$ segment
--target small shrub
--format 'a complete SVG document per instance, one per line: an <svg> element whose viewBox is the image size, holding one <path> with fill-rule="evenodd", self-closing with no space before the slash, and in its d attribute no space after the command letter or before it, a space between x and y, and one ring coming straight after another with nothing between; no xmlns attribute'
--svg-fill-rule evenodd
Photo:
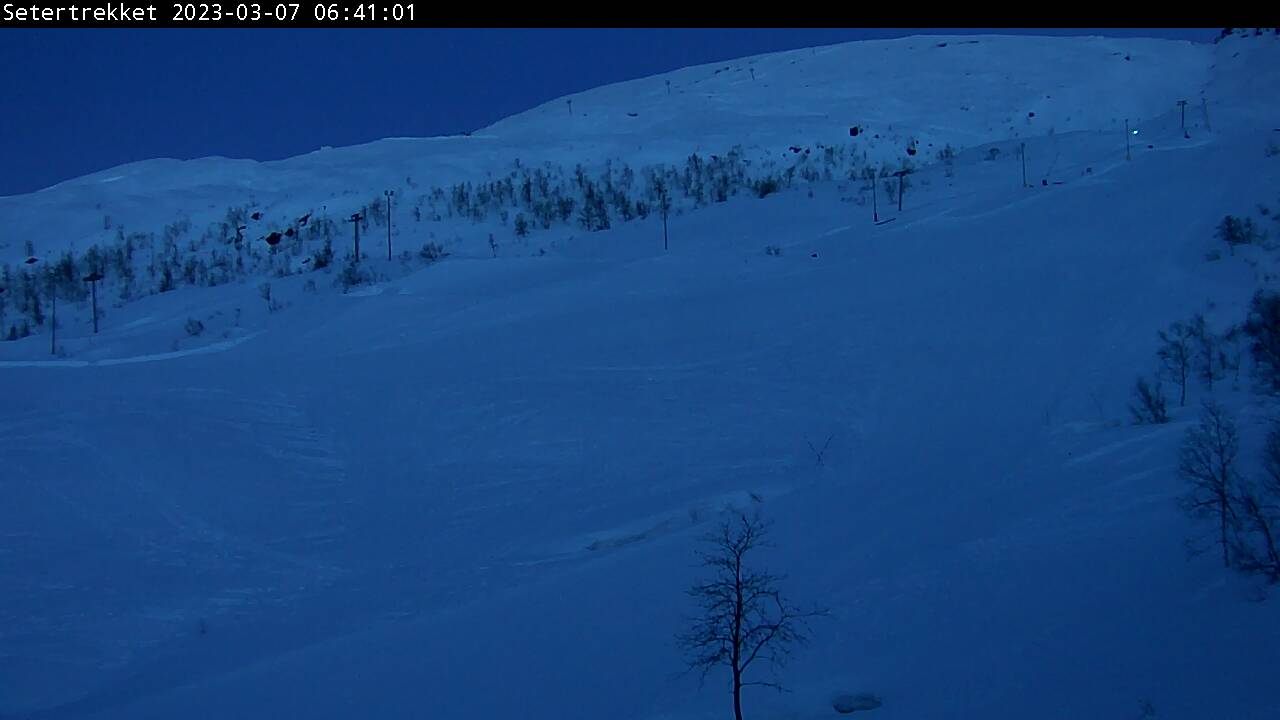
<svg viewBox="0 0 1280 720"><path fill-rule="evenodd" d="M1134 401L1129 408L1135 424L1163 424L1168 422L1167 408L1160 382L1156 382L1154 386L1150 385L1143 376L1136 380L1134 391Z"/></svg>
<svg viewBox="0 0 1280 720"><path fill-rule="evenodd" d="M194 318L188 318L184 325L185 330L189 336L196 337L202 334L205 328L202 322Z"/></svg>
<svg viewBox="0 0 1280 720"><path fill-rule="evenodd" d="M951 145L947 144L943 149L938 152L938 160L943 163L945 176L949 178L954 177L954 163L956 154L954 149Z"/></svg>
<svg viewBox="0 0 1280 720"><path fill-rule="evenodd" d="M766 255L771 256L779 256L782 254L782 250L779 246L775 245L768 245L765 249Z"/></svg>
<svg viewBox="0 0 1280 720"><path fill-rule="evenodd" d="M331 265L334 257L334 251L330 240L326 238L322 249L313 255L313 260L312 264L313 270L320 270Z"/></svg>
<svg viewBox="0 0 1280 720"><path fill-rule="evenodd" d="M446 254L441 245L433 242L428 242L420 249L419 254L422 259L429 263L435 262L445 256Z"/></svg>
<svg viewBox="0 0 1280 720"><path fill-rule="evenodd" d="M763 198L779 190L779 185L778 180L774 177L770 176L759 181L756 185L756 192L759 198Z"/></svg>
<svg viewBox="0 0 1280 720"><path fill-rule="evenodd" d="M337 283L342 289L344 293L351 288L360 284L364 279L357 263L353 259L347 262L337 279Z"/></svg>
<svg viewBox="0 0 1280 720"><path fill-rule="evenodd" d="M1231 253L1234 254L1234 249L1237 245L1250 244L1258 240L1258 232L1252 219L1248 218L1243 219L1228 215L1219 223L1216 233L1217 238L1227 243Z"/></svg>

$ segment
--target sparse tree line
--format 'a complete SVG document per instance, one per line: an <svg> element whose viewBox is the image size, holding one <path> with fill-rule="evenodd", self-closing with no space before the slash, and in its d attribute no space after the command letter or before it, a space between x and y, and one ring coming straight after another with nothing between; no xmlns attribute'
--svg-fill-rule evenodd
<svg viewBox="0 0 1280 720"><path fill-rule="evenodd" d="M1214 399L1213 392L1225 381L1233 390L1248 389L1266 396L1280 395L1280 292L1260 288L1253 297L1244 320L1215 334L1201 313L1157 332L1157 370L1152 380L1139 376L1129 408L1134 423L1155 424L1170 422L1169 404L1186 407L1193 392L1203 391L1198 425L1188 430L1179 451L1178 473L1189 487L1181 499L1182 506L1191 516L1212 521L1211 546L1220 552L1223 566L1265 579L1269 583L1280 583L1280 421L1268 432L1256 463L1260 471L1249 473L1241 466L1239 430L1228 409ZM1216 237L1231 249L1266 239L1252 220L1228 216L1217 226ZM1242 367L1251 370L1252 383L1242 382Z"/></svg>
<svg viewBox="0 0 1280 720"><path fill-rule="evenodd" d="M375 278L375 270L361 266L351 250L353 232L368 233L391 222L384 197L375 195L345 222L315 213L273 224L251 205L234 206L197 236L186 217L165 226L160 233L129 231L106 216L102 227L115 230L115 240L93 245L81 253L64 252L56 258L29 258L30 262L0 266L0 339L17 340L50 325L46 305L55 300L83 304L89 293L83 278L96 273L103 277L99 288L113 295L117 306L140 297L167 292L182 286L213 287L252 277L283 277L301 272L338 270L332 284L345 290ZM609 161L593 172L579 164L571 170L548 162L533 168L517 160L501 179L435 187L408 201L407 214L415 223L448 222L499 223L521 239L541 230L567 226L593 232L656 215L665 221L669 214L725 201L740 194L762 198L797 184L842 179L886 179L886 194L898 193L898 184L889 180L896 170L886 162L877 168L866 167L866 154L849 145L817 145L817 152L796 150L785 167L774 161L752 162L738 146L721 155L690 155L682 165L653 165L637 171L624 163ZM427 241L416 254L417 260L430 264L447 254L439 243ZM416 253L401 250L401 263L412 263ZM499 244L494 239L489 245L496 258ZM409 177L406 186L419 187Z"/></svg>
<svg viewBox="0 0 1280 720"><path fill-rule="evenodd" d="M1260 36L1268 34L1275 36L1280 37L1280 27L1275 28L1223 28L1218 37L1213 40L1215 44L1228 37L1236 36L1241 37Z"/></svg>
<svg viewBox="0 0 1280 720"><path fill-rule="evenodd" d="M464 219L479 223L496 217L501 225L509 226L521 238L538 229L548 230L558 225L572 225L587 231L607 230L616 223L648 218L666 203L669 210L723 202L742 193L763 197L802 181L808 183L861 176L853 170L866 156L855 154L850 146L820 146L821 154L796 154L788 166L780 169L772 162L754 168L738 146L721 155L690 155L683 165L652 165L637 172L628 165L609 161L593 176L581 164L570 170L548 163L532 168L517 161L504 178L481 183L461 183L420 195L411 211L416 222ZM890 175L893 169L886 164L882 177Z"/></svg>

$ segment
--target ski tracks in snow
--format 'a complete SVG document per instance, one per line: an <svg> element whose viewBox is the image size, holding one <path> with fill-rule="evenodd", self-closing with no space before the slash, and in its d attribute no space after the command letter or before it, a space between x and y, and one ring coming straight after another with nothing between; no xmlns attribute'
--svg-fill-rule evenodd
<svg viewBox="0 0 1280 720"><path fill-rule="evenodd" d="M224 352L256 337L260 332L222 341L199 347L176 351L98 360L38 360L0 361L0 369L9 368L76 368L101 367L173 360L192 356Z"/></svg>

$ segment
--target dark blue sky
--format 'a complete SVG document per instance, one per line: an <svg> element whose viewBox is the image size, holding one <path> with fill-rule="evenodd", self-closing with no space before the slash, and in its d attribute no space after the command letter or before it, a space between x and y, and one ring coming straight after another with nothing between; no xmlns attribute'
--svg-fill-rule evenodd
<svg viewBox="0 0 1280 720"><path fill-rule="evenodd" d="M326 146L350 145L389 136L426 136L474 129L563 94L690 65L759 53L860 39L894 37L930 31L918 29L771 29L177 30L0 30L0 195L23 193L118 164L155 157L190 158L211 155L275 160ZM1203 29L1046 30L1030 31L973 29L931 32L1009 32L1063 35L1089 34L1166 37L1209 42L1217 32Z"/></svg>

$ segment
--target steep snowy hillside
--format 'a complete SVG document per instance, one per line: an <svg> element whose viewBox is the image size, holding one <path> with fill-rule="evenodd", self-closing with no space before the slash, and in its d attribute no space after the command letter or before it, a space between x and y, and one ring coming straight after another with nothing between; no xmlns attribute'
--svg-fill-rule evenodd
<svg viewBox="0 0 1280 720"><path fill-rule="evenodd" d="M395 148L494 142L438 172L507 172L511 153L567 166L610 157L637 167L700 150L712 169L683 165L660 177L687 184L666 221L655 210L593 230L556 224L485 246L498 214L407 223L397 242L415 248L474 224L476 237L425 265L377 259L387 226L365 235L377 275L334 290L338 267L274 277L267 292L243 279L114 301L99 336L84 330L84 300L62 357L51 361L45 335L0 344L0 493L0 715L27 718L467 718L705 720L730 716L724 675L688 676L673 638L695 608L683 591L701 575L693 553L727 508L760 512L773 523L773 546L759 556L796 600L831 609L778 677L793 693L748 689L746 717L768 720L833 718L832 696L870 691L884 700L870 719L1277 718L1280 641L1274 599L1207 553L1189 556L1184 543L1206 529L1179 509L1178 446L1206 398L1222 402L1242 426L1242 472L1253 473L1275 399L1253 391L1248 365L1210 388L1197 383L1167 424L1130 424L1133 377L1153 370L1158 330L1200 311L1219 336L1244 318L1255 289L1277 287L1277 248L1265 239L1229 250L1214 234L1224 215L1247 216L1275 236L1280 167L1279 108L1263 82L1280 74L1280 41L1234 37L1210 48L1150 41L919 38L780 54L666 75L687 113L663 117L664 76L574 96L574 120L609 117L591 130L557 126L554 102L465 139L385 142L275 164L240 163L267 213L311 209L289 193L399 176L432 161L397 157ZM81 179L3 205L14 217L134 193L134 204L219 201L219 218L240 188L222 160L142 163L109 184ZM855 122L889 146L915 136L925 149L903 192L871 152L844 150ZM757 87L786 76L795 106L782 107ZM844 77L866 71L882 94L876 105ZM818 118L864 106L856 120L834 119L831 138ZM771 170L750 153L792 156ZM608 130L633 111L639 132ZM740 144L742 163L709 157ZM147 191L163 171L176 189ZM1174 101L1192 99L1185 130ZM962 80L978 71L1016 81ZM1194 112L1203 88L1210 116ZM1117 134L1127 116L1138 135Z"/></svg>

